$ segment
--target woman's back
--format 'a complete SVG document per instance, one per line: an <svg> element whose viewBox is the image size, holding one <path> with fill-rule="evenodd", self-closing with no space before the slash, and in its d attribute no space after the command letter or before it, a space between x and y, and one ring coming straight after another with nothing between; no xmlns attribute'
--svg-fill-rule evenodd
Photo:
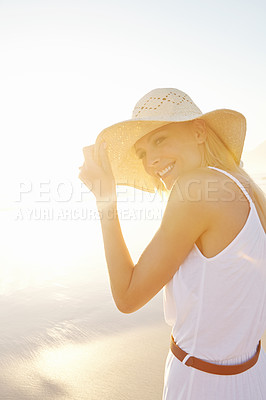
<svg viewBox="0 0 266 400"><path fill-rule="evenodd" d="M204 360L218 364L237 364L243 362L252 357L256 350L257 345L266 328L266 237L255 207L250 197L240 183L236 182L243 192L250 204L250 209L242 227L230 243L219 252L209 257L204 256L196 245L172 279L164 288L164 309L166 322L172 326L172 333L176 343L186 352ZM227 377L207 374L183 365L169 351L165 373L165 385L164 398L168 400L184 399L185 392L188 399L251 399L263 399L263 396L258 397L257 390L266 393L266 382L264 378L266 363L266 356L262 349L258 364L244 373L250 377L244 382L243 374ZM188 379L189 374L189 383L181 396L177 390L178 384L173 382L174 376L179 379ZM241 398L241 385L247 385L248 381L250 385ZM252 380L256 368L256 380L261 379L261 384ZM207 381L208 388L201 384L204 377ZM217 391L217 394L211 398L210 393ZM218 173L227 174L224 170Z"/></svg>
<svg viewBox="0 0 266 400"><path fill-rule="evenodd" d="M207 200L210 211L210 221L209 228L200 236L196 242L197 246L206 257L212 257L220 252L235 238L242 228L247 220L250 209L249 200L244 196L241 188L228 176L216 169L210 167L205 169L203 178L204 180L204 195Z"/></svg>

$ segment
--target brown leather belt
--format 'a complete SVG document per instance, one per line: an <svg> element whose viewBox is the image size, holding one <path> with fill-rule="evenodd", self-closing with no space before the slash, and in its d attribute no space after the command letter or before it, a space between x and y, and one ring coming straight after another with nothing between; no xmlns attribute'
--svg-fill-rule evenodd
<svg viewBox="0 0 266 400"><path fill-rule="evenodd" d="M235 365L219 365L210 363L190 355L184 351L176 344L172 335L171 334L171 339L170 348L172 352L177 358L187 366L190 366L197 369L208 373L222 375L233 375L241 373L247 370L256 364L258 359L261 347L261 340L259 342L256 353L252 358L245 362L241 364Z"/></svg>

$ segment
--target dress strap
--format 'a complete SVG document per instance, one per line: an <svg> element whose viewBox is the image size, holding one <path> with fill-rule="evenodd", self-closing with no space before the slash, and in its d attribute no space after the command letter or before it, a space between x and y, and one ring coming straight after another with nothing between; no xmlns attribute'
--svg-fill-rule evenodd
<svg viewBox="0 0 266 400"><path fill-rule="evenodd" d="M251 206L253 205L253 202L249 194L243 185L232 175L226 171L223 170L215 167L209 166L208 167L208 168L219 171L220 172L227 176L237 184L240 189L241 189L245 196L248 200Z"/></svg>

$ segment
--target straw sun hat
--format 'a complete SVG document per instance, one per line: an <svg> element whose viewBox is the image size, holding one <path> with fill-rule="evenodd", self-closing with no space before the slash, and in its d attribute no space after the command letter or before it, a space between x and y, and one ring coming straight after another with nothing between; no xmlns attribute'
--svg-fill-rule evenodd
<svg viewBox="0 0 266 400"><path fill-rule="evenodd" d="M203 114L187 94L177 89L171 88L160 88L155 89L148 93L138 101L133 111L132 119L123 121L106 128L97 136L95 147L97 153L100 143L104 140L107 144L107 152L111 163L114 176L117 185L126 185L150 192L154 192L160 183L159 178L158 181L147 173L144 168L142 162L137 156L135 152L134 143L148 133L169 123L174 122L190 121L199 118L204 119L209 126L221 139L234 156L235 160L239 165L244 144L246 129L246 122L245 118L241 113L227 109L220 109Z"/></svg>

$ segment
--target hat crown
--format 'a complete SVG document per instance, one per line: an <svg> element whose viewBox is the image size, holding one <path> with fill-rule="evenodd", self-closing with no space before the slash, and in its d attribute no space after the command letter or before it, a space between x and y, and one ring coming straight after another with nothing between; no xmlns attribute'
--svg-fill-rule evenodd
<svg viewBox="0 0 266 400"><path fill-rule="evenodd" d="M194 119L202 115L201 111L187 94L177 89L171 88L159 88L151 91L141 98L137 103L133 111L132 118L134 120L147 120L170 121L185 121Z"/></svg>

